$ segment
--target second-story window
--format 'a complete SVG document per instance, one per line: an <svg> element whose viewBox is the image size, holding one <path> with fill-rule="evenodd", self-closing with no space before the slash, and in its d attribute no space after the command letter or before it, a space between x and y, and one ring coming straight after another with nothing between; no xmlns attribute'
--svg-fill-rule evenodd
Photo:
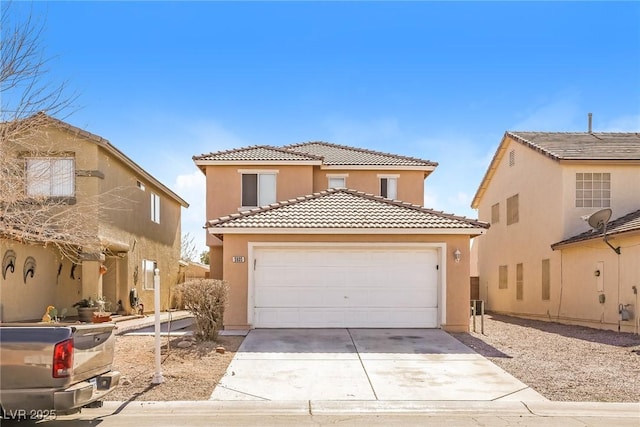
<svg viewBox="0 0 640 427"><path fill-rule="evenodd" d="M26 195L29 197L73 197L75 194L75 163L73 158L69 157L32 157L26 159Z"/></svg>
<svg viewBox="0 0 640 427"><path fill-rule="evenodd" d="M506 221L508 225L514 224L519 222L519 195L517 194L507 199L507 217Z"/></svg>
<svg viewBox="0 0 640 427"><path fill-rule="evenodd" d="M276 202L276 173L242 173L242 192L241 199L242 207L252 207L268 205Z"/></svg>
<svg viewBox="0 0 640 427"><path fill-rule="evenodd" d="M151 220L156 223L160 224L160 197L156 194L152 192L151 195Z"/></svg>
<svg viewBox="0 0 640 427"><path fill-rule="evenodd" d="M394 200L397 199L397 177L380 177L380 195L383 197Z"/></svg>
<svg viewBox="0 0 640 427"><path fill-rule="evenodd" d="M346 188L346 180L348 176L347 174L327 174L328 182L328 188Z"/></svg>
<svg viewBox="0 0 640 427"><path fill-rule="evenodd" d="M611 173L576 173L576 196L575 207L611 207Z"/></svg>

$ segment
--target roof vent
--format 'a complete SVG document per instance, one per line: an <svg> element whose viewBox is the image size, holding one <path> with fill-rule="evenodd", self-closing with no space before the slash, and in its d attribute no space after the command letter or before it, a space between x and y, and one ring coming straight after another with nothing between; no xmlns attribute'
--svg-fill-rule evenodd
<svg viewBox="0 0 640 427"><path fill-rule="evenodd" d="M592 120L593 116L591 112L589 113L588 114L588 133L593 133L592 130Z"/></svg>

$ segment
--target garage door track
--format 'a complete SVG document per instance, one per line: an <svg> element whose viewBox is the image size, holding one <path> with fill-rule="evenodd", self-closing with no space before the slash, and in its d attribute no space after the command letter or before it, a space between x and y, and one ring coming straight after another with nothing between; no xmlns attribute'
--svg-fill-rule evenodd
<svg viewBox="0 0 640 427"><path fill-rule="evenodd" d="M539 394L445 332L437 329L259 329L250 331L212 395L210 400L342 400L423 401L470 400L547 400Z"/></svg>

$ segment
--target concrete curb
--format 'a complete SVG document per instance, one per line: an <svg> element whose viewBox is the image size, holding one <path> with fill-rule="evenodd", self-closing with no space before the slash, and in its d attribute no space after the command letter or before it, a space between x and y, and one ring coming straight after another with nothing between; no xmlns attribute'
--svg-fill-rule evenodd
<svg viewBox="0 0 640 427"><path fill-rule="evenodd" d="M223 415L250 414L255 416L266 415L343 415L382 414L486 416L573 417L640 418L640 403L563 402L549 402L533 401L529 402L463 401L139 401L125 402L107 401L102 408L95 410L101 413L118 413L134 415L152 414L157 415Z"/></svg>

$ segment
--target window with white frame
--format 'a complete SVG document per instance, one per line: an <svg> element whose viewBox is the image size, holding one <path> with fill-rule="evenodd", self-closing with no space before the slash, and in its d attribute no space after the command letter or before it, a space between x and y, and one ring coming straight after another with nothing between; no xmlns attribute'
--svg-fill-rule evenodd
<svg viewBox="0 0 640 427"><path fill-rule="evenodd" d="M154 290L154 278L155 270L157 266L156 262L152 260L142 260L143 282L143 288L146 290Z"/></svg>
<svg viewBox="0 0 640 427"><path fill-rule="evenodd" d="M29 157L25 159L26 161L26 195L29 197L73 197L75 194L75 162L73 157Z"/></svg>
<svg viewBox="0 0 640 427"><path fill-rule="evenodd" d="M156 223L160 224L160 199L159 195L155 194L156 193L151 192L151 220Z"/></svg>
<svg viewBox="0 0 640 427"><path fill-rule="evenodd" d="M611 173L576 173L576 194L575 207L611 207Z"/></svg>
<svg viewBox="0 0 640 427"><path fill-rule="evenodd" d="M241 192L241 199L242 207L254 207L268 205L276 202L276 173L242 173Z"/></svg>
<svg viewBox="0 0 640 427"><path fill-rule="evenodd" d="M380 195L385 198L396 200L397 198L397 177L393 176L380 176Z"/></svg>
<svg viewBox="0 0 640 427"><path fill-rule="evenodd" d="M328 175L328 188L346 188L346 176L342 175L338 175L332 176L333 175Z"/></svg>

